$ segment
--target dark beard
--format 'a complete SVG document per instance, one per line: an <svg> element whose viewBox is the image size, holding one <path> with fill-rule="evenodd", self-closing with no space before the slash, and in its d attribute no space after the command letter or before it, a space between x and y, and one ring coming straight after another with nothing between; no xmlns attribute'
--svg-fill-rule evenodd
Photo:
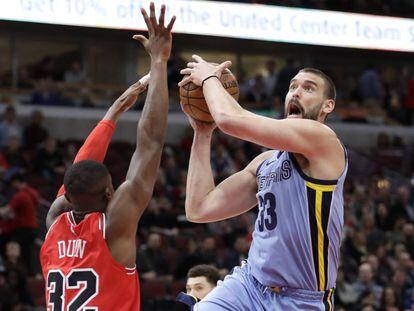
<svg viewBox="0 0 414 311"><path fill-rule="evenodd" d="M318 120L318 118L322 104L321 102L319 105L312 110L310 111L304 111L306 110L302 109L302 118L316 121ZM295 100L291 100L290 102L294 102L300 106L299 101ZM288 115L286 110L285 109L284 118L287 118ZM301 107L303 108L302 105Z"/></svg>

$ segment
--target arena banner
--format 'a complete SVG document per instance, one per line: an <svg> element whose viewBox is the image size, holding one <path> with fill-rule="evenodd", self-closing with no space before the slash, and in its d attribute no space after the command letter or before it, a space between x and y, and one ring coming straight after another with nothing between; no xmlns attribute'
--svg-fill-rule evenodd
<svg viewBox="0 0 414 311"><path fill-rule="evenodd" d="M229 3L224 2L179 0L159 1L155 0L157 7L163 2L168 4L167 18L173 14L177 15L177 21L173 31L180 33L204 35L292 43L370 49L414 52L414 19L348 13L253 4ZM141 6L148 8L150 0L4 0L0 0L0 19L6 20L118 29L131 29L141 30L146 29L139 10Z"/></svg>

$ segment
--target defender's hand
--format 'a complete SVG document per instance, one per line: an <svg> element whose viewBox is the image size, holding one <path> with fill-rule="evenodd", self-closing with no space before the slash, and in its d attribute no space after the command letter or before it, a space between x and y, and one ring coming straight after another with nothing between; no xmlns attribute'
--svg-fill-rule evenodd
<svg viewBox="0 0 414 311"><path fill-rule="evenodd" d="M166 9L164 4L161 7L161 11L158 23L155 16L155 7L153 1L150 4L150 14L149 18L145 9L141 8L141 12L148 29L148 33L149 35L148 39L142 35L134 35L133 38L141 43L144 47L153 60L158 61L167 61L170 57L172 42L172 38L171 31L175 21L176 17L174 15L166 27L164 26L165 12Z"/></svg>
<svg viewBox="0 0 414 311"><path fill-rule="evenodd" d="M143 77L138 81L129 87L112 105L109 109L104 118L106 120L111 120L114 122L116 122L121 114L126 111L127 111L134 105L138 98L139 94L145 91L148 85L150 78L150 73L149 73Z"/></svg>

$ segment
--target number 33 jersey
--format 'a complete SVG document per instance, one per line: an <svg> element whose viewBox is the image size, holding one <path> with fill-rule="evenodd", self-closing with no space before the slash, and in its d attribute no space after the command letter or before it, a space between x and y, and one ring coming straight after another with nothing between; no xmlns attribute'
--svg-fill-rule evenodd
<svg viewBox="0 0 414 311"><path fill-rule="evenodd" d="M136 311L140 310L139 284L136 268L127 268L116 262L111 255L105 240L105 215L101 213L90 213L79 224L75 223L72 212L61 214L50 228L41 250L40 257L45 282L47 310L54 311L99 310Z"/></svg>
<svg viewBox="0 0 414 311"><path fill-rule="evenodd" d="M316 291L325 291L335 286L340 253L340 247L343 224L343 186L347 169L346 163L344 171L338 180L319 180L308 177L302 171L294 155L283 151L277 151L259 166L256 175L258 187L257 195L259 210L253 234L253 240L249 253L248 260L253 276L263 285L295 288Z"/></svg>

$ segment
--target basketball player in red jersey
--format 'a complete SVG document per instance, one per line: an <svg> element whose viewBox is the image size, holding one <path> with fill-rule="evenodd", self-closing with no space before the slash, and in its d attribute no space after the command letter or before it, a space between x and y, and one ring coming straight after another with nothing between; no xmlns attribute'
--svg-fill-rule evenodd
<svg viewBox="0 0 414 311"><path fill-rule="evenodd" d="M112 186L111 177L105 166L98 161L83 160L76 163L66 171L64 179L65 196L57 198L48 216L47 223L50 227L41 251L41 260L43 272L46 282L46 298L48 310L140 310L140 304L138 277L135 266L136 247L135 238L138 221L151 197L160 161L167 123L168 108L167 63L171 49L171 30L176 17L173 17L168 25L164 26L165 6L161 6L160 21L156 21L154 4L150 3L150 17L142 8L142 13L148 28L149 38L135 34L134 39L140 41L151 57L151 75L146 102L137 129L137 145L124 183L115 192ZM59 215L65 209L71 210Z"/></svg>

